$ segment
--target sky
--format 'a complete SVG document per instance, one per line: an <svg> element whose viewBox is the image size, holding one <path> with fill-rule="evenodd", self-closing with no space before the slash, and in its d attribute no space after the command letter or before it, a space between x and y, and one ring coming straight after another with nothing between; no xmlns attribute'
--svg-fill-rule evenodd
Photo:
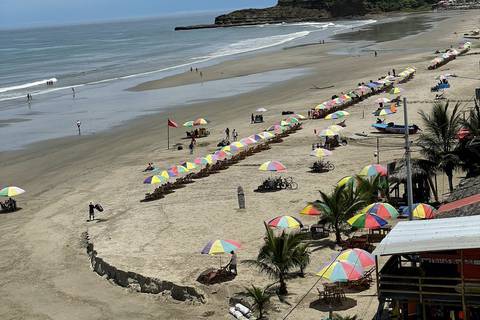
<svg viewBox="0 0 480 320"><path fill-rule="evenodd" d="M265 7L274 5L277 0L0 0L0 28L10 28L87 22L92 21L110 20L143 17L160 16L169 14L200 11L224 11L243 8Z"/></svg>

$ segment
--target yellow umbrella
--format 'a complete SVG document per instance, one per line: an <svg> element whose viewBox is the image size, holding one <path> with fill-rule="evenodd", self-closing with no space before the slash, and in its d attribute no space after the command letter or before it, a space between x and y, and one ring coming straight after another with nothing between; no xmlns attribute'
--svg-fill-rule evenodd
<svg viewBox="0 0 480 320"><path fill-rule="evenodd" d="M264 132L257 134L264 139L270 139L274 137L275 137L275 135L269 132Z"/></svg>
<svg viewBox="0 0 480 320"><path fill-rule="evenodd" d="M192 123L195 125L204 125L208 124L208 121L207 120L203 118L200 118L196 120Z"/></svg>
<svg viewBox="0 0 480 320"><path fill-rule="evenodd" d="M192 170L197 168L198 167L195 163L189 162L186 162L182 163L182 166L186 168L188 170Z"/></svg>
<svg viewBox="0 0 480 320"><path fill-rule="evenodd" d="M0 191L0 196L11 197L13 197L21 194L25 192L26 191L18 187L12 186L8 186L10 187L6 187L1 190Z"/></svg>
<svg viewBox="0 0 480 320"><path fill-rule="evenodd" d="M344 128L338 125L332 125L327 128L335 132L339 132L343 130Z"/></svg>
<svg viewBox="0 0 480 320"><path fill-rule="evenodd" d="M231 145L238 148L242 148L246 146L241 142L237 141L238 142L233 142Z"/></svg>
<svg viewBox="0 0 480 320"><path fill-rule="evenodd" d="M340 187L341 187L348 184L355 184L356 181L355 177L351 176L347 176L338 181L337 186Z"/></svg>
<svg viewBox="0 0 480 320"><path fill-rule="evenodd" d="M321 131L318 135L322 137L327 137L338 136L338 133L332 130L328 129L325 129Z"/></svg>

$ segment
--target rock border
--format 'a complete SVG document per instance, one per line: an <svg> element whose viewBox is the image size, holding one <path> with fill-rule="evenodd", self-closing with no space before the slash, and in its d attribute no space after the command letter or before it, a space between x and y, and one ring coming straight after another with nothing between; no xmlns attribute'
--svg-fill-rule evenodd
<svg viewBox="0 0 480 320"><path fill-rule="evenodd" d="M153 294L160 294L170 297L175 300L185 302L190 302L193 304L200 303L204 304L206 302L205 295L196 288L188 286L181 286L169 281L162 280L157 278L147 277L134 272L121 270L110 264L100 257L94 249L94 245L89 238L88 231L82 234L82 245L86 250L89 257L92 269L100 276L118 285L132 290L137 292Z"/></svg>

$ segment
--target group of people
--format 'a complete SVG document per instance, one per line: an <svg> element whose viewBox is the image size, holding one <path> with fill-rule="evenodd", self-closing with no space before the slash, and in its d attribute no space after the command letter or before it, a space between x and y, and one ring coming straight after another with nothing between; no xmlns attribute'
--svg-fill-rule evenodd
<svg viewBox="0 0 480 320"><path fill-rule="evenodd" d="M12 199L14 198L10 198L3 202L0 201L1 210L8 211L12 212L17 210L17 207L16 200Z"/></svg>
<svg viewBox="0 0 480 320"><path fill-rule="evenodd" d="M198 70L198 68L195 68L191 67L190 70L190 72L194 72L195 71L197 73L199 73L200 77L203 78L203 72Z"/></svg>
<svg viewBox="0 0 480 320"><path fill-rule="evenodd" d="M232 133L232 137L233 141L237 141L238 137L238 131L237 133L236 129L233 129ZM225 130L225 139L228 141L230 141L230 130L231 129L227 128Z"/></svg>
<svg viewBox="0 0 480 320"><path fill-rule="evenodd" d="M252 112L251 117L251 124L256 123L263 123L263 115L254 115Z"/></svg>

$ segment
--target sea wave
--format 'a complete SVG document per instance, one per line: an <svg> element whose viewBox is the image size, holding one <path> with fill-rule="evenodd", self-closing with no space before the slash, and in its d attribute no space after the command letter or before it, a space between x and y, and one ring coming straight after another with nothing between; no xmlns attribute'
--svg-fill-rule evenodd
<svg viewBox="0 0 480 320"><path fill-rule="evenodd" d="M57 80L56 78L52 78L50 79L46 79L32 82L19 85L6 87L0 88L0 93L24 89L41 85L45 85L48 82L57 82Z"/></svg>
<svg viewBox="0 0 480 320"><path fill-rule="evenodd" d="M242 40L219 49L204 58L216 58L250 52L268 48L276 46L301 38L305 37L311 33L311 31L302 31L298 32L281 35L277 35L266 37L257 38Z"/></svg>

